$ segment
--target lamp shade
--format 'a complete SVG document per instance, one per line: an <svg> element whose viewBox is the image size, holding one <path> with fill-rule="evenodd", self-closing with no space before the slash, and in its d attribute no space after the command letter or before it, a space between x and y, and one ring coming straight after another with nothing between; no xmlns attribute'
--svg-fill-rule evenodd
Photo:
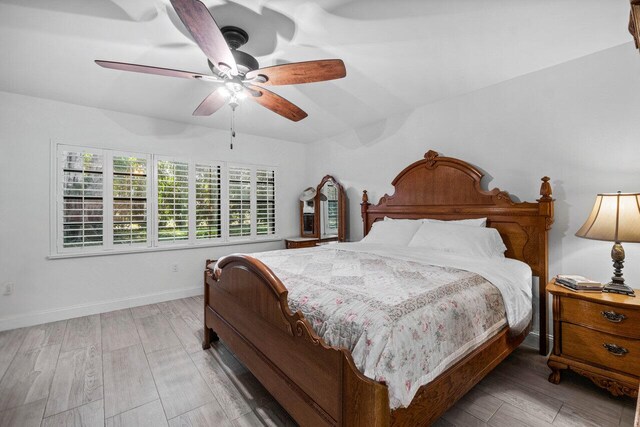
<svg viewBox="0 0 640 427"><path fill-rule="evenodd" d="M592 210L586 221L580 229L576 232L576 236L589 239L619 242L640 242L640 193L618 193L609 194L598 194Z"/></svg>

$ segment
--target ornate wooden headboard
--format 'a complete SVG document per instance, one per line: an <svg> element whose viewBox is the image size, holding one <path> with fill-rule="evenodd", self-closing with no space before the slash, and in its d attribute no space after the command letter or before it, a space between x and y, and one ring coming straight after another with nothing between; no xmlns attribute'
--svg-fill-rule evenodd
<svg viewBox="0 0 640 427"><path fill-rule="evenodd" d="M499 231L507 248L505 256L524 262L530 266L534 276L539 277L540 341L540 352L546 354L547 347L547 319L546 286L548 279L548 233L553 223L553 204L552 192L548 177L543 177L540 192L541 197L535 202L513 202L507 192L496 189L487 192L481 188L482 173L470 164L458 159L439 156L437 152L429 150L424 158L406 167L392 182L396 192L391 196L384 194L377 205L370 204L365 190L361 205L362 216L364 223L364 235L368 233L373 223L386 217L412 219L429 218L446 220L487 217L487 226L495 228Z"/></svg>

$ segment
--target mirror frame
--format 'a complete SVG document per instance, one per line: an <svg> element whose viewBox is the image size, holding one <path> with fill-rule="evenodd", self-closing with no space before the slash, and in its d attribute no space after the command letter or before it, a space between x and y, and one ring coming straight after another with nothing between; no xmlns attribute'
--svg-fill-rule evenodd
<svg viewBox="0 0 640 427"><path fill-rule="evenodd" d="M300 236L306 238L314 238L320 241L335 241L344 242L346 238L346 194L342 185L331 175L325 175L316 187L316 195L314 198L314 234L304 234L304 222L303 215L304 201L299 201L300 227ZM339 220L338 227L338 238L332 238L322 239L320 235L320 200L322 187L329 181L332 181L338 190L338 216Z"/></svg>

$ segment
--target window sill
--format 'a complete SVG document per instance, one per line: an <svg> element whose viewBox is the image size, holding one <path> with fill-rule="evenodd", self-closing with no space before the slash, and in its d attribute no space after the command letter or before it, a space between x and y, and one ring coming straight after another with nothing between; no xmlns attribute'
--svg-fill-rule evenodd
<svg viewBox="0 0 640 427"><path fill-rule="evenodd" d="M68 253L52 254L46 257L50 260L89 257L108 256L143 253L195 249L253 244L257 244L281 241L284 239L276 236L267 238L251 239L234 240L222 242L197 244L193 245L183 245L151 247L132 248L127 250L115 250L111 251Z"/></svg>

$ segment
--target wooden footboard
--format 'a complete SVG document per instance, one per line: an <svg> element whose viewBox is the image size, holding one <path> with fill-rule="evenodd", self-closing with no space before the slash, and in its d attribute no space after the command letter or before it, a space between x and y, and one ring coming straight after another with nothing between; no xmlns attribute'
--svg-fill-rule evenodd
<svg viewBox="0 0 640 427"><path fill-rule="evenodd" d="M506 327L425 386L421 387L408 408L390 410L387 386L364 376L355 366L349 350L329 346L314 332L301 313L291 313L287 300L287 289L268 267L248 255L233 255L220 259L213 269L205 268L205 328L203 348L209 348L211 341L221 337L225 343L275 398L301 426L429 426L517 347L523 340L527 332L512 338Z"/></svg>
<svg viewBox="0 0 640 427"><path fill-rule="evenodd" d="M287 301L287 289L268 267L254 258L244 255L230 255L219 260L213 270L205 269L205 336L203 347L208 348L212 339L220 338L299 424L305 426L390 426L389 400L387 387L362 375L355 366L349 351L329 346L313 331L300 312L291 313Z"/></svg>

